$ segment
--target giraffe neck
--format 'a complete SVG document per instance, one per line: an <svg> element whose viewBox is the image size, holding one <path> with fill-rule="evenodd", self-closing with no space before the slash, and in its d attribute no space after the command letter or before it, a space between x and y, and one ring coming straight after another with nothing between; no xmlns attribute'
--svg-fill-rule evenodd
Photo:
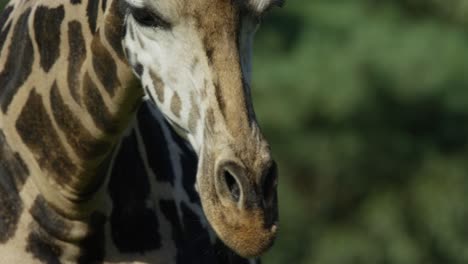
<svg viewBox="0 0 468 264"><path fill-rule="evenodd" d="M1 34L6 36L4 41L0 38L0 130L4 132L6 142L28 166L40 192L51 205L71 218L87 217L94 208L88 208L90 204L96 205L96 201L90 202L105 179L106 170L112 151L136 110L142 96L142 92L134 75L126 61L120 41L123 33L123 17L120 13L117 1L72 1L66 4L62 1L40 0L42 1L17 1L8 6L1 19L6 22L0 26Z"/></svg>

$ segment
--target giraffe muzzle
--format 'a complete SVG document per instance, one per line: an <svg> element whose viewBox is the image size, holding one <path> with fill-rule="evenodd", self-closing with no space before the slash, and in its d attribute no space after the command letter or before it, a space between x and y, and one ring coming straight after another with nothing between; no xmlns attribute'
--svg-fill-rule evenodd
<svg viewBox="0 0 468 264"><path fill-rule="evenodd" d="M259 256L272 246L278 231L277 185L278 180L276 164L271 160L267 160L260 166L255 169L244 166L238 160L222 160L217 163L215 170L214 188L216 198L212 199L217 201L205 207L207 216L221 240L239 254L245 257Z"/></svg>

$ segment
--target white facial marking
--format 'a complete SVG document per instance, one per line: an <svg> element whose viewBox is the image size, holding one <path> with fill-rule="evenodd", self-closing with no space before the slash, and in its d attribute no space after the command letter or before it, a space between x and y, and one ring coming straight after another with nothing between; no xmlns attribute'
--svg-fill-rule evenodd
<svg viewBox="0 0 468 264"><path fill-rule="evenodd" d="M189 131L189 119L192 106L191 93L200 94L200 90L204 87L204 77L210 75L210 69L199 64L194 71L191 66L196 57L201 57L204 52L203 47L196 33L191 28L180 26L173 27L169 30L158 28L149 28L139 25L131 15L127 19L127 26L133 30L135 37L133 40L128 33L123 42L128 50L128 59L132 65L140 64L143 70L141 77L142 85L146 93L164 114L167 119L181 129L182 134L189 140L193 147L197 150L202 143L201 130ZM157 89L154 82L151 77L150 70L159 76L164 92L164 101L159 101L156 93ZM181 103L181 110L179 116L175 115L171 110L171 99L177 93ZM195 100L195 103L201 105L201 101Z"/></svg>
<svg viewBox="0 0 468 264"><path fill-rule="evenodd" d="M216 73L209 65L206 56L206 48L203 42L203 28L197 27L192 18L182 17L177 10L182 10L178 5L183 1L162 1L128 0L129 4L136 8L141 8L160 17L171 26L165 27L154 27L142 25L136 17L130 11L126 20L128 32L134 33L125 35L124 45L128 51L127 57L132 65L141 73L140 77L145 94L154 102L177 131L190 142L196 152L200 154L205 139L204 135L205 131L204 123L206 112L213 100L209 98L212 94L206 91L206 85L211 85ZM251 62L253 37L258 25L253 17L245 16L242 20L238 46L243 77L249 85L251 80ZM178 115L171 111L171 100L176 93L180 100L180 111ZM200 125L190 126L193 108L192 104L197 104L199 112L197 123ZM271 0L246 0L255 2L255 8L266 8ZM164 99L160 101L157 92L164 89ZM151 72L156 74L160 80L154 82ZM154 87L158 84L162 87Z"/></svg>

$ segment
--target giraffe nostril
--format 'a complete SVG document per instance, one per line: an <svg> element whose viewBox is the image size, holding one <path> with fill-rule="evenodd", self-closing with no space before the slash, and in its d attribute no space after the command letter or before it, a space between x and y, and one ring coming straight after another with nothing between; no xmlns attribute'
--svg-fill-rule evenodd
<svg viewBox="0 0 468 264"><path fill-rule="evenodd" d="M232 198L236 203L239 202L240 198L240 193L241 191L238 183L234 176L227 170L225 170L223 175L228 189L232 197Z"/></svg>

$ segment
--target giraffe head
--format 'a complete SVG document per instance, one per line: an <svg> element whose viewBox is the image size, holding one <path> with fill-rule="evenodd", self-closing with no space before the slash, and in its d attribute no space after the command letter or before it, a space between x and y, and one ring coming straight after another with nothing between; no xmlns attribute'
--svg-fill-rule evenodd
<svg viewBox="0 0 468 264"><path fill-rule="evenodd" d="M250 97L251 45L260 17L271 7L280 3L272 0L122 0L126 16L125 23L126 32L123 43L128 59L150 100L154 102L177 131L188 139L198 154L199 160L196 185L207 219L220 238L230 247L242 256L257 256L272 246L277 230L278 213L277 204L277 178L276 167L270 153L270 149L257 124Z"/></svg>

